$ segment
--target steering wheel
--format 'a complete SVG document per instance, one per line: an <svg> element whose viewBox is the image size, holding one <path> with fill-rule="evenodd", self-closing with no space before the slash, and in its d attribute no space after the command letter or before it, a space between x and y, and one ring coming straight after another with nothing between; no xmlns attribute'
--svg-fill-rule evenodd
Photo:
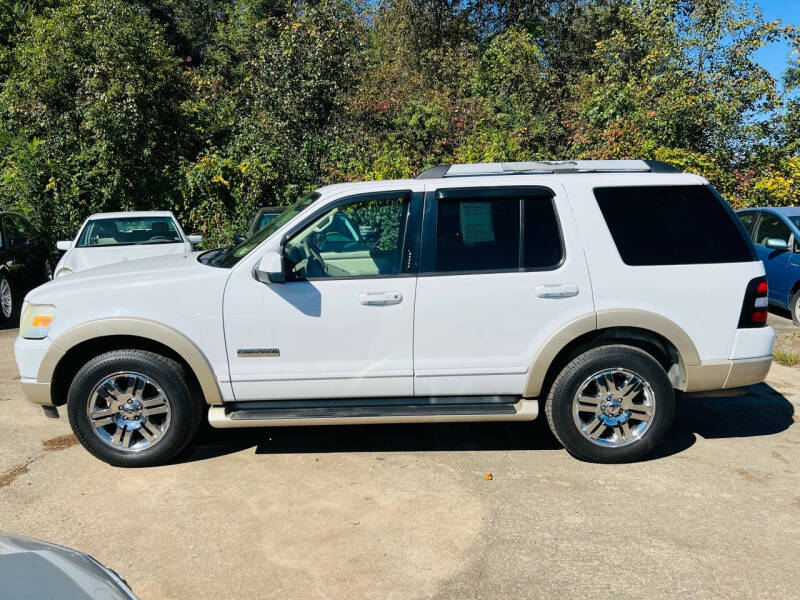
<svg viewBox="0 0 800 600"><path fill-rule="evenodd" d="M166 236L153 236L147 241L171 241L171 238Z"/></svg>
<svg viewBox="0 0 800 600"><path fill-rule="evenodd" d="M309 264L314 261L324 274L325 272L325 263L318 249L310 240L311 236L310 235L303 239L302 243L307 256ZM306 270L308 273L308 266Z"/></svg>

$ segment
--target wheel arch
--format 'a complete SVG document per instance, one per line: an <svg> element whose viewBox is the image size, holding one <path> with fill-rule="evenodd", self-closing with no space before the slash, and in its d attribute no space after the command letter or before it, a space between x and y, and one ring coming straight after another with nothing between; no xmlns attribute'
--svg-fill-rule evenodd
<svg viewBox="0 0 800 600"><path fill-rule="evenodd" d="M546 393L558 373L576 356L594 347L612 344L626 344L639 348L653 356L664 368L675 388L685 390L687 379L687 366L699 365L701 361L696 347L684 330L672 321L658 314L636 309L611 309L582 316L561 328L548 339L535 357L527 374L523 396L536 397Z"/></svg>
<svg viewBox="0 0 800 600"><path fill-rule="evenodd" d="M91 358L108 351L119 349L135 349L151 351L170 357L184 366L191 388L202 394L206 404L222 404L222 395L210 364L200 349L183 334L163 324L143 319L123 318L110 318L86 323L77 326L58 336L40 364L37 380L41 382L50 382L52 403L59 406L65 403L70 383L79 369Z"/></svg>

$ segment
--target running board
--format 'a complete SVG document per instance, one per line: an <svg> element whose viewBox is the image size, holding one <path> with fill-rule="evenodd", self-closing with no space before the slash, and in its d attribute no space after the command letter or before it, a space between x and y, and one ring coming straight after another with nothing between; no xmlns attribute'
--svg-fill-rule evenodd
<svg viewBox="0 0 800 600"><path fill-rule="evenodd" d="M216 428L231 428L277 426L342 425L350 424L409 423L489 421L531 421L538 417L538 401L515 398L516 402L498 400L497 397L464 397L462 402L456 403L449 399L408 399L406 404L389 403L385 400L361 401L347 400L338 405L336 400L328 400L323 405L318 401L314 403L266 402L234 403L228 406L213 406L209 408L209 424Z"/></svg>

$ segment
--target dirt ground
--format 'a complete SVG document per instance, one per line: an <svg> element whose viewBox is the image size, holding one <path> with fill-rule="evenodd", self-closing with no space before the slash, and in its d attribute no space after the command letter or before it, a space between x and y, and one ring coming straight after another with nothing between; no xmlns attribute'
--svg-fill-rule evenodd
<svg viewBox="0 0 800 600"><path fill-rule="evenodd" d="M53 421L22 398L12 352L14 330L0 331L0 529L60 543L86 551L124 575L142 599L262 598L381 599L441 598L741 598L800 599L800 369L774 365L766 383L737 398L679 399L677 418L667 441L652 459L632 465L602 466L578 462L557 445L544 424L475 424L300 428L206 432L178 461L165 467L137 470L114 469L96 460L73 441L65 416Z"/></svg>

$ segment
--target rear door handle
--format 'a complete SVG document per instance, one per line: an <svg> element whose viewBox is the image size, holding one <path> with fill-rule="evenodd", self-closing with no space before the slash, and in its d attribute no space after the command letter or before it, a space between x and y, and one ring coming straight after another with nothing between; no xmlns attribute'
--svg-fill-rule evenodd
<svg viewBox="0 0 800 600"><path fill-rule="evenodd" d="M560 298L573 297L577 295L579 291L578 285L573 283L565 283L561 284L550 284L540 285L535 288L535 296L542 298Z"/></svg>
<svg viewBox="0 0 800 600"><path fill-rule="evenodd" d="M386 292L362 292L359 296L359 301L362 305L371 306L382 306L399 304L403 298L399 292L395 291L388 291Z"/></svg>

